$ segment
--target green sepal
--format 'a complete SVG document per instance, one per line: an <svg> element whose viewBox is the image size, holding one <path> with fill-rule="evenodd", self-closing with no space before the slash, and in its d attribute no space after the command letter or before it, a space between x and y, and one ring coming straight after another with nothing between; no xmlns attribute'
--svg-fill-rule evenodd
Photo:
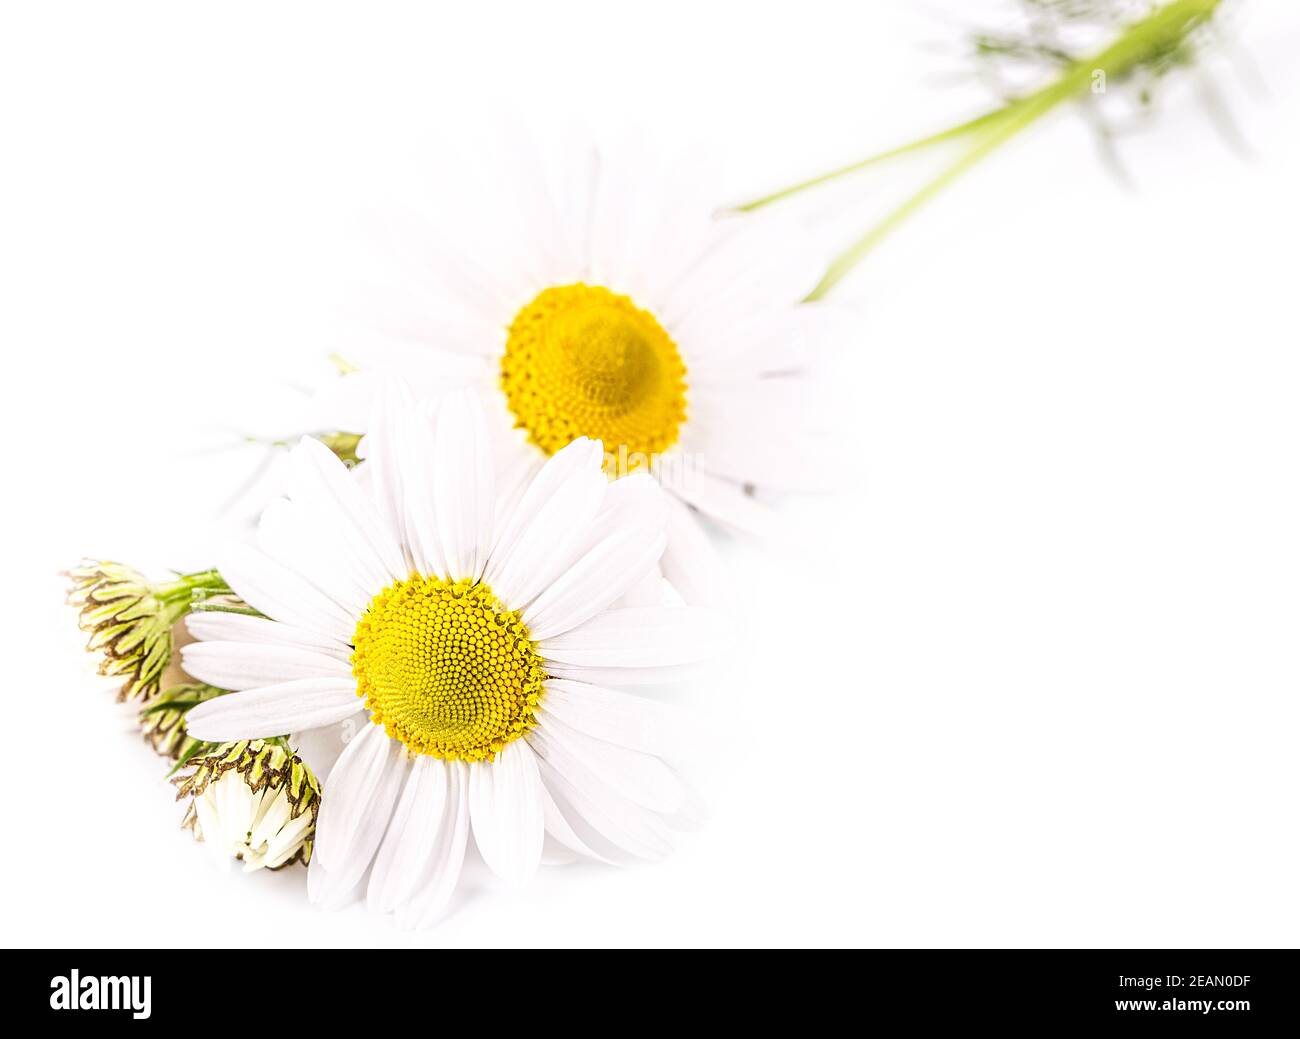
<svg viewBox="0 0 1300 1039"><path fill-rule="evenodd" d="M165 757L178 758L188 749L192 757L196 750L188 744L195 743L202 747L204 742L191 739L186 732L185 716L194 706L224 694L225 690L201 683L190 683L170 687L162 692L149 704L141 709L139 717L143 737L157 753Z"/></svg>

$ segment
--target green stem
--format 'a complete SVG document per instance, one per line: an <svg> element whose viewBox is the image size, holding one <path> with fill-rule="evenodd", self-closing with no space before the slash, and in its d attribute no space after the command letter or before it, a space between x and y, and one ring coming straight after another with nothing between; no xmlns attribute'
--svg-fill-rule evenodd
<svg viewBox="0 0 1300 1039"><path fill-rule="evenodd" d="M180 576L174 581L156 586L153 590L154 596L163 604L182 603L187 607L196 599L196 592L200 596L206 593L226 594L230 592L230 588L217 570L213 569Z"/></svg>
<svg viewBox="0 0 1300 1039"><path fill-rule="evenodd" d="M230 605L225 603L200 601L192 603L191 612L196 613L229 613L257 617L265 617L263 613L251 607Z"/></svg>
<svg viewBox="0 0 1300 1039"><path fill-rule="evenodd" d="M176 699L153 704L144 708L139 712L141 717L168 711L186 711L205 702L201 699Z"/></svg>
<svg viewBox="0 0 1300 1039"><path fill-rule="evenodd" d="M167 774L168 779L181 770L194 757L206 748L218 746L213 744L190 737L187 737L186 743L182 744L182 749L173 768Z"/></svg>
<svg viewBox="0 0 1300 1039"><path fill-rule="evenodd" d="M1113 42L1094 55L1071 63L1053 82L994 111L918 141L771 194L739 208L750 211L862 169L874 162L954 139L973 137L973 143L962 155L881 220L831 262L824 277L807 298L807 302L824 298L864 257L905 220L1003 144L1060 105L1089 91L1096 72L1117 80L1155 54L1177 44L1212 17L1222 0L1173 0L1125 28Z"/></svg>
<svg viewBox="0 0 1300 1039"><path fill-rule="evenodd" d="M770 194L734 207L735 212L752 212L788 198L804 191L838 179L892 159L961 137L983 128L1003 116L1005 110L1000 108L931 135L868 157L851 164L795 184Z"/></svg>
<svg viewBox="0 0 1300 1039"><path fill-rule="evenodd" d="M1022 103L1008 108L992 130L978 140L954 162L869 229L866 233L832 260L822 278L804 300L810 302L822 299L873 249L893 231L927 203L1003 144L1052 109L1063 98L1041 92Z"/></svg>

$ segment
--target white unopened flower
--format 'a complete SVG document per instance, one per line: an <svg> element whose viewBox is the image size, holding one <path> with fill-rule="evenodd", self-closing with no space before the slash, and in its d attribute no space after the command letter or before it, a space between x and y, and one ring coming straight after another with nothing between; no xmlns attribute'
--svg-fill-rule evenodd
<svg viewBox="0 0 1300 1039"><path fill-rule="evenodd" d="M231 743L208 755L191 761L187 767L193 769L173 780L179 786L178 800L188 797L191 801L183 823L219 857L229 856L242 861L244 873L263 868L278 869L294 862L310 862L320 800L320 786L308 765L277 742L256 740Z"/></svg>
<svg viewBox="0 0 1300 1039"><path fill-rule="evenodd" d="M308 885L314 902L339 903L368 876L369 907L415 926L436 920L456 886L470 833L488 867L510 883L524 883L536 871L547 835L566 851L605 860L664 857L689 814L689 791L663 757L675 747L676 717L664 706L610 687L672 681L682 668L716 655L725 625L707 609L665 605L655 568L666 542L663 496L644 475L611 482L601 471L602 445L582 438L555 454L517 498L498 497L483 415L470 395L454 395L431 415L417 405L388 409L384 428L372 431L367 472L351 471L317 440L305 439L290 453L290 498L275 503L262 518L257 548L234 546L219 560L222 573L245 602L266 616L204 613L188 621L197 642L182 650L187 673L234 692L195 706L186 718L190 735L205 740L252 738L362 723L329 773ZM658 581L658 595L641 592L648 576ZM243 823L222 827L240 841Z"/></svg>

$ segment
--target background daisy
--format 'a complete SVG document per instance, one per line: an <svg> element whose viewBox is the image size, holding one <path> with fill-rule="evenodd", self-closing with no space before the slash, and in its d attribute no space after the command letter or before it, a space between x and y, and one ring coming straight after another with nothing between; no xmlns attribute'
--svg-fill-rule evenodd
<svg viewBox="0 0 1300 1039"><path fill-rule="evenodd" d="M236 692L195 707L186 720L191 735L210 740L254 739L351 723L356 732L326 777L309 877L311 899L330 905L346 900L368 872L367 903L413 927L436 920L456 885L470 836L488 867L511 883L524 883L539 865L547 837L559 850L609 861L656 858L671 851L673 830L689 817L688 792L666 757L674 744L674 721L666 707L609 687L663 681L716 653L725 631L720 616L707 609L665 605L644 591L667 540L663 494L644 475L610 483L601 470L602 446L583 438L556 452L515 498L499 497L482 410L471 395L456 394L434 412L399 397L389 402L369 435L366 466L353 473L320 442L307 438L291 451L289 495L266 510L255 546L234 546L220 563L231 588L265 617L218 613L194 615L188 623L198 642L184 649L184 668L199 679Z"/></svg>
<svg viewBox="0 0 1300 1039"><path fill-rule="evenodd" d="M358 305L358 321L381 334L383 342L349 345L364 368L394 368L429 392L468 384L483 388L491 434L517 453L522 472L532 470L579 435L603 441L610 474L648 471L672 494L664 572L690 600L708 601L724 594L692 519L701 514L735 532L762 533L768 520L752 491L824 488L834 470L828 413L818 408L817 372L831 344L849 330L841 314L824 304L800 304L824 271L824 255L790 220L770 215L717 217L718 199L700 198L698 158L670 160L635 145L600 153L581 143L564 152L555 172L523 143L512 154L470 164L476 176L500 179L495 204L467 212L449 176L431 186L438 200L427 212L391 212L385 222L387 247L400 262ZM369 413L365 372L347 379L340 395L361 394L351 422Z"/></svg>

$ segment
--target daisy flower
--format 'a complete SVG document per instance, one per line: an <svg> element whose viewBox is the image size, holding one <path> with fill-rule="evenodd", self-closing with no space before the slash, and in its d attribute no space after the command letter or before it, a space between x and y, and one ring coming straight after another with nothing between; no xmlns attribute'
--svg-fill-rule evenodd
<svg viewBox="0 0 1300 1039"><path fill-rule="evenodd" d="M582 438L557 451L518 495L499 495L482 409L471 394L454 394L433 409L405 397L388 403L366 437L364 465L350 471L323 443L307 437L290 452L288 493L262 516L256 546L232 546L218 569L235 592L263 617L218 612L195 614L186 622L197 641L182 650L186 672L232 693L193 707L186 719L190 736L213 741L266 738L348 724L356 732L326 776L309 875L309 896L325 905L345 901L366 875L367 904L411 927L429 924L440 914L457 883L470 836L486 864L507 882L524 883L537 869L548 837L556 851L614 861L664 856L688 806L687 789L664 757L671 749L675 720L665 706L610 687L664 682L715 653L724 630L718 614L703 608L666 605L655 568L666 541L663 496L644 475L612 482L603 474L601 443Z"/></svg>
<svg viewBox="0 0 1300 1039"><path fill-rule="evenodd" d="M382 336L378 363L430 387L474 385L483 389L491 432L535 468L580 435L603 442L611 476L647 470L669 491L669 542L663 572L690 602L718 599L710 547L693 521L701 515L732 531L762 534L768 519L753 490L798 490L827 486L830 451L824 423L809 406L820 355L840 322L826 304L800 305L825 268L816 248L787 220L769 215L717 218L714 205L698 197L698 169L627 151L622 162L591 155L548 186L539 161L526 157L496 165L515 174L493 205L468 214L462 196L452 190L457 212L406 216L391 229L408 261L366 302L361 320ZM364 343L354 359L371 368ZM456 224L465 224L463 247L456 244Z"/></svg>

